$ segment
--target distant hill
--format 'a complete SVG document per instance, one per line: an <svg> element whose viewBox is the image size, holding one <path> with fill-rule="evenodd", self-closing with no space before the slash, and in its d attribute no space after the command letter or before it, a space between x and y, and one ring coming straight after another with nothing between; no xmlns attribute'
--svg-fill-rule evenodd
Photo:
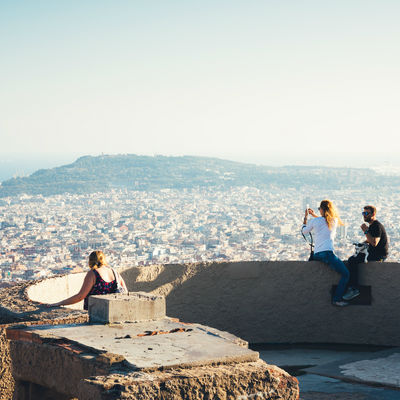
<svg viewBox="0 0 400 400"><path fill-rule="evenodd" d="M0 197L13 196L23 194L41 194L45 196L66 193L80 194L124 188L138 190L156 190L169 188L217 187L221 189L236 186L253 186L263 188L274 186L285 188L291 187L296 188L307 186L323 188L335 188L362 187L366 185L380 187L400 187L400 177L390 177L380 175L368 169L287 166L289 167L271 167L248 164L212 158L188 156L177 157L159 156L142 156L128 154L120 155L85 156L77 159L74 163L50 169L41 169L27 177L12 178L3 182L0 187Z"/></svg>

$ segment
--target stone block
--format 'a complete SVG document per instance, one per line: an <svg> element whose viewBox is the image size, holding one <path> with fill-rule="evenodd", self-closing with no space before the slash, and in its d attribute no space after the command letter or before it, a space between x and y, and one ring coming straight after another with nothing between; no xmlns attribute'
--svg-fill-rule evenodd
<svg viewBox="0 0 400 400"><path fill-rule="evenodd" d="M165 297L150 294L143 292L131 292L127 294L94 295L89 297L89 322L109 323L122 322L130 322L160 319L166 317L166 308Z"/></svg>

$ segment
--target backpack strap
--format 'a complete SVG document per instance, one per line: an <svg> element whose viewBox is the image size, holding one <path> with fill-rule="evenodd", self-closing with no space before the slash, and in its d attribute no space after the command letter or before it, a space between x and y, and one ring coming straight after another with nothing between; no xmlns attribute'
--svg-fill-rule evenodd
<svg viewBox="0 0 400 400"><path fill-rule="evenodd" d="M310 231L309 234L310 240L307 239L303 232L303 228L301 231L301 232L304 239L309 245L310 247L310 254L309 261L311 261L313 260L314 252L314 243L312 234Z"/></svg>

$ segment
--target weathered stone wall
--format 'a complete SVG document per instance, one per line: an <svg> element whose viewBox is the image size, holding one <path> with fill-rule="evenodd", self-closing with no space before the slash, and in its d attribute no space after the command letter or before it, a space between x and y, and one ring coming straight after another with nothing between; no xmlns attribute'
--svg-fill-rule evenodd
<svg viewBox="0 0 400 400"><path fill-rule="evenodd" d="M58 344L36 342L32 339L32 335L26 335L23 330L14 330L10 342L10 353L12 360L12 369L15 381L23 381L36 384L61 394L72 396L76 396L77 392L77 387L81 384L82 379L98 375L107 375L109 372L109 368L106 363L97 362L97 360L93 360L93 355L86 359L75 352ZM24 336L20 338L15 334L19 333Z"/></svg>
<svg viewBox="0 0 400 400"><path fill-rule="evenodd" d="M398 322L400 315L400 263L369 263L360 267L360 284L372 286L372 306L353 306L338 308L331 305L330 291L332 285L338 282L340 276L324 264L317 262L288 262L251 262L153 266L149 267L135 268L125 271L124 276L129 288L135 291L146 291L166 295L168 315L177 317L184 321L203 323L232 333L252 343L343 343L389 345L399 346Z"/></svg>
<svg viewBox="0 0 400 400"><path fill-rule="evenodd" d="M214 358L208 362L204 358L199 362L193 359L188 364L175 361L175 365L167 365L161 356L154 355L156 363L142 369L138 364L132 364L120 353L112 353L99 344L96 348L84 343L81 329L79 335L68 338L65 334L65 330L74 330L76 326L64 327L64 334L59 335L60 329L54 329L53 335L47 328L27 329L19 325L13 325L7 329L8 348L12 361L12 370L16 383L12 399L17 400L146 400L160 399L169 400L194 400L205 399L232 400L256 398L272 400L299 400L299 388L297 379L275 366L267 364L258 358L258 354L238 346L236 342L244 344L242 340L224 332L218 332L214 329L201 326L192 355L202 353L201 346L197 346L200 336L207 337L207 344L211 343L209 337L218 336L218 345L224 347L221 341L222 337L234 341L230 345L241 349L239 357L222 357L216 353ZM124 325L110 327L87 325L82 327L86 335L88 329L93 329L89 335L94 338L104 337L92 334L94 330L106 336L113 342L116 338L114 333L123 334ZM172 338L162 335L160 341L169 349ZM150 344L155 345L154 336L150 335L142 346L147 349ZM176 349L184 349L182 338L176 337ZM194 335L195 325L181 324L192 328L186 339ZM11 400L9 391L1 400ZM125 328L132 333L132 324L126 324ZM176 351L167 350L173 359L176 355ZM134 352L134 359L140 359L140 352ZM176 323L168 319L165 323ZM110 328L113 332L106 332Z"/></svg>
<svg viewBox="0 0 400 400"><path fill-rule="evenodd" d="M11 372L11 366L10 347L9 342L6 338L6 331L3 327L0 330L0 400L11 400L13 395L15 383L14 379Z"/></svg>
<svg viewBox="0 0 400 400"><path fill-rule="evenodd" d="M259 360L251 363L232 364L168 370L164 371L156 371L152 373L134 372L123 377L119 375L109 375L105 377L98 377L87 379L78 387L79 393L78 398L84 400L105 400L114 399L137 400L159 399L168 400L206 400L210 399L219 400L248 400L252 399L277 400L299 400L298 380L276 366L270 365ZM119 385L114 384L116 379Z"/></svg>
<svg viewBox="0 0 400 400"><path fill-rule="evenodd" d="M132 268L122 272L130 291L143 291L166 296L167 306L167 315L177 317L184 321L200 323L228 331L252 343L344 343L390 345L399 346L398 323L400 315L400 263L368 263L360 268L360 284L372 285L372 306L353 306L342 308L332 307L330 300L330 288L339 281L339 275L322 263L311 262L283 261L281 262L249 262L172 265L160 265ZM51 292L53 302L67 296L61 290L62 285L57 285L57 294L53 293L53 279L48 279L38 283L35 290L37 300L45 302ZM79 279L68 279L69 295L78 292L81 283Z"/></svg>

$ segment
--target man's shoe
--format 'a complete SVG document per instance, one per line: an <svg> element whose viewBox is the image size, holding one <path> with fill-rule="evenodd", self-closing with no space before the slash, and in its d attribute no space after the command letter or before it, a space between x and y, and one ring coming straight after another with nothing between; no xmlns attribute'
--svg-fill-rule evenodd
<svg viewBox="0 0 400 400"><path fill-rule="evenodd" d="M349 303L345 301L334 301L333 300L332 305L339 307L343 307L349 305Z"/></svg>
<svg viewBox="0 0 400 400"><path fill-rule="evenodd" d="M360 292L357 288L349 288L345 294L344 294L342 298L347 301L348 301L358 296L359 296Z"/></svg>

